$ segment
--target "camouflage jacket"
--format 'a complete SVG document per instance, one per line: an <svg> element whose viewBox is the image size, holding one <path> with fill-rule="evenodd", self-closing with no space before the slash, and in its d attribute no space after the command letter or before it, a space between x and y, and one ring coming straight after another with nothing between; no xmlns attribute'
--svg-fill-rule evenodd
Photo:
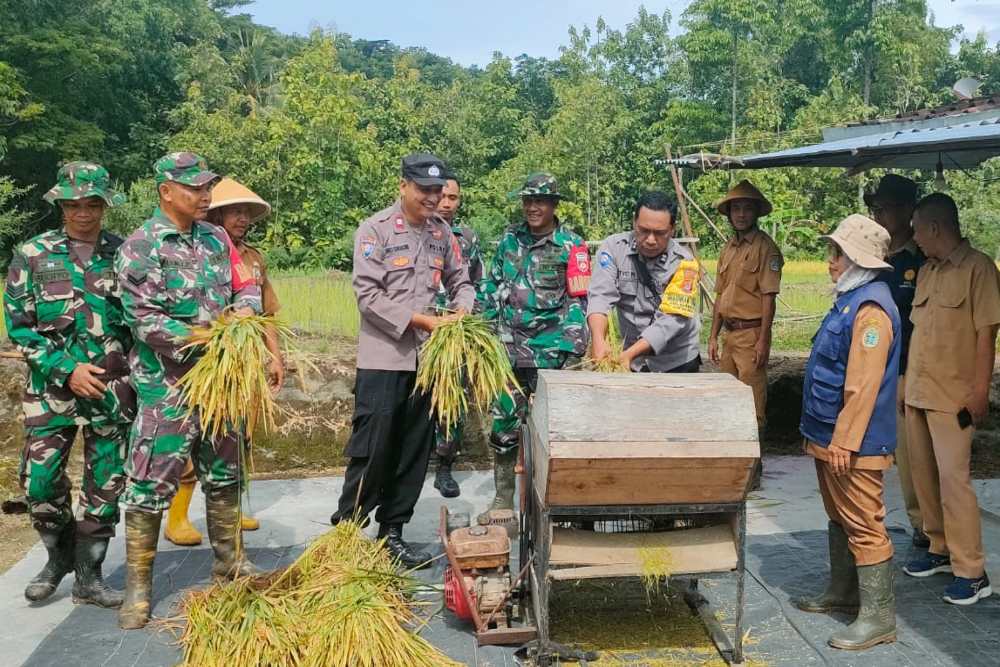
<svg viewBox="0 0 1000 667"><path fill-rule="evenodd" d="M473 286L477 286L483 275L483 266L480 240L477 233L470 227L456 221L450 226L461 251L463 261L468 269L469 277ZM439 288L435 306L440 310L446 309L448 305L448 293L443 283Z"/></svg>
<svg viewBox="0 0 1000 667"><path fill-rule="evenodd" d="M516 367L560 368L569 356L583 356L588 342L585 323L586 297L571 297L567 291L567 272L571 249L586 242L559 222L551 234L541 238L533 237L525 222L509 228L500 240L494 257L484 277L478 285L477 303L486 318L495 321L498 334L506 346L512 362Z"/></svg>
<svg viewBox="0 0 1000 667"><path fill-rule="evenodd" d="M230 305L261 311L260 289L252 280L238 292L233 290L230 240L223 228L202 222L195 222L189 233L183 233L157 209L151 217L122 244L115 262L125 321L134 333L135 344L130 357L134 384L141 400L147 402L165 398L169 389L196 361L194 350L182 350L193 326L206 325L219 316Z"/></svg>
<svg viewBox="0 0 1000 667"><path fill-rule="evenodd" d="M26 392L44 401L47 395L58 395L60 400L72 401L73 396L65 386L68 378L79 363L90 363L105 369L108 379L126 377L128 372L127 356L132 346L132 337L123 320L121 304L115 292L114 256L122 240L109 233L102 231L89 262L84 263L72 248L66 232L60 228L35 237L15 250L9 269L5 290L5 319L9 338L24 355L30 370Z"/></svg>

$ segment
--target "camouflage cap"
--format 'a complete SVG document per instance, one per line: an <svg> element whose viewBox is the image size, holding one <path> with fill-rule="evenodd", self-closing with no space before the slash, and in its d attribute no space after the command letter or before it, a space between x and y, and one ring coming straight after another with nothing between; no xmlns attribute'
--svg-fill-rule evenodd
<svg viewBox="0 0 1000 667"><path fill-rule="evenodd" d="M556 178L551 174L544 172L537 172L529 175L519 191L516 192L516 196L549 197L559 199L563 198L559 191Z"/></svg>
<svg viewBox="0 0 1000 667"><path fill-rule="evenodd" d="M167 182L175 182L194 187L199 187L218 180L222 177L208 169L207 163L203 157L191 152L174 152L161 157L154 165L155 180L157 185Z"/></svg>
<svg viewBox="0 0 1000 667"><path fill-rule="evenodd" d="M126 199L124 195L113 190L109 173L103 166L90 162L78 161L66 164L60 168L57 174L57 183L43 195L43 199L52 205L61 200L76 200L92 197L99 197L105 201L108 206L116 206L124 203Z"/></svg>

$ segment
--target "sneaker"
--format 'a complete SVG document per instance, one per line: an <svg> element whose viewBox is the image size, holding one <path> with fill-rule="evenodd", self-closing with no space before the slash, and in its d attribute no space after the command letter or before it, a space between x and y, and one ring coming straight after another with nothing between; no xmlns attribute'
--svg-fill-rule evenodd
<svg viewBox="0 0 1000 667"><path fill-rule="evenodd" d="M930 541L926 534L920 529L914 529L912 536L912 545L917 548L926 549L930 548Z"/></svg>
<svg viewBox="0 0 1000 667"><path fill-rule="evenodd" d="M930 576L941 573L952 573L952 568L949 555L939 555L928 552L925 556L913 560L909 562L904 566L903 571L908 575L921 578Z"/></svg>
<svg viewBox="0 0 1000 667"><path fill-rule="evenodd" d="M992 593L989 578L985 574L980 578L965 578L956 576L950 585L946 587L943 600L949 603L964 606L973 605L979 600L989 597Z"/></svg>

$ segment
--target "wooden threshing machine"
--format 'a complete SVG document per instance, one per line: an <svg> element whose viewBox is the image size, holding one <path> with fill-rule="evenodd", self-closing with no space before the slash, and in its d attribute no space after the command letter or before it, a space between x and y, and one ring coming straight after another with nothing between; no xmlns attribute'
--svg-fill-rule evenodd
<svg viewBox="0 0 1000 667"><path fill-rule="evenodd" d="M524 471L522 476L520 564L529 565L526 577L541 647L549 642L549 599L552 582L598 578L641 577L643 550L658 549L669 556L670 576L691 576L687 600L699 611L721 653L730 663L741 664L744 557L746 526L745 500L760 450L751 389L727 374L603 374L579 371L541 371L523 443ZM697 592L697 578L722 573L735 575L737 592L735 634L731 644Z"/></svg>

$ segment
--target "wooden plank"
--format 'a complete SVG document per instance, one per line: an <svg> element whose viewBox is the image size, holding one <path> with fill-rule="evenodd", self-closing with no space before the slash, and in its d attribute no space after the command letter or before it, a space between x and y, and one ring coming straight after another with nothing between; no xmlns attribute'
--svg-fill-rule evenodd
<svg viewBox="0 0 1000 667"><path fill-rule="evenodd" d="M758 438L752 391L733 377L721 374L602 374L583 372L547 371L539 375L539 390L545 394L544 405L535 405L536 423L541 429L543 407L548 430L547 441L595 442L716 441L724 442L754 441Z"/></svg>
<svg viewBox="0 0 1000 667"><path fill-rule="evenodd" d="M550 443L549 456L554 459L648 458L664 458L679 459L674 464L685 465L683 459L698 459L698 465L705 465L706 459L757 458L761 455L758 442L748 441L718 442L673 442L665 440L653 442L564 442L556 441Z"/></svg>
<svg viewBox="0 0 1000 667"><path fill-rule="evenodd" d="M703 528L649 533L607 533L559 528L555 529L549 562L553 567L550 578L590 578L598 576L638 576L642 574L643 553L650 549L666 549L672 574L686 574L730 571L736 567L737 560L734 534L728 525L717 525ZM571 568L578 571L566 574Z"/></svg>
<svg viewBox="0 0 1000 667"><path fill-rule="evenodd" d="M717 460L728 465L677 466L674 459L621 459L575 460L553 459L550 463L544 498L548 506L734 502L743 499L755 458Z"/></svg>
<svg viewBox="0 0 1000 667"><path fill-rule="evenodd" d="M547 449L543 437L539 432L533 420L529 419L527 426L528 436L530 440L531 452L531 469L529 473L534 488L538 490L538 495L541 499L546 497L549 468L550 454Z"/></svg>

